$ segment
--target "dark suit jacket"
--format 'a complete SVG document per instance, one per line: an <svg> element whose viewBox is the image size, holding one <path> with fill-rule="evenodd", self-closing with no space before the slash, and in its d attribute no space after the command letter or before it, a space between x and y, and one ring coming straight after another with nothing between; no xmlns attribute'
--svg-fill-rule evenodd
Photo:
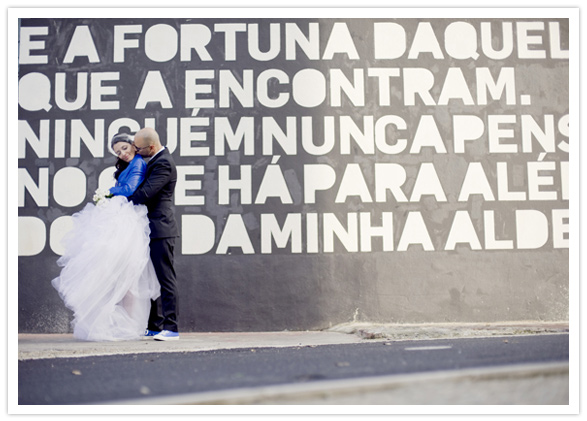
<svg viewBox="0 0 587 421"><path fill-rule="evenodd" d="M128 199L135 204L143 204L147 206L151 232L150 238L166 238L179 236L179 230L175 219L173 205L173 195L177 180L177 172L174 160L167 147L148 162L144 181Z"/></svg>

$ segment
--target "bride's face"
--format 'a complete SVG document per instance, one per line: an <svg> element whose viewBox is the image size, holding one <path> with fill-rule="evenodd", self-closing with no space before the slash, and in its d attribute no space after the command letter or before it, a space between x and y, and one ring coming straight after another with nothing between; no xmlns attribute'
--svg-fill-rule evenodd
<svg viewBox="0 0 587 421"><path fill-rule="evenodd" d="M119 142L114 144L113 149L118 157L126 162L130 162L134 158L135 154L135 150L133 146L129 143L125 142Z"/></svg>

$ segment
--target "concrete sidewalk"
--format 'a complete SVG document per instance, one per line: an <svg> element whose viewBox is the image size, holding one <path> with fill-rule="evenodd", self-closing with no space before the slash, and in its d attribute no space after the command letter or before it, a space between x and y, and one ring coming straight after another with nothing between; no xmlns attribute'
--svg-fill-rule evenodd
<svg viewBox="0 0 587 421"><path fill-rule="evenodd" d="M392 324L350 323L337 326L327 330L317 331L245 332L209 333L202 332L192 333L180 333L180 341L161 342L152 340L145 341L95 342L78 341L70 334L18 334L18 360L46 358L58 358L141 353L166 352L193 352L226 349L274 347L313 346L339 344L358 343L370 341L426 340L437 339L563 333L568 333L569 327L568 322L515 322L517 323L425 324Z"/></svg>
<svg viewBox="0 0 587 421"><path fill-rule="evenodd" d="M366 341L359 336L337 332L314 331L298 332L289 332L241 332L219 333L180 333L179 341L161 341L149 340L106 342L89 342L77 340L70 334L19 334L18 359L22 360L46 358L64 358L124 354L147 353L184 352L195 352L228 349L278 347L313 346L335 344L359 343Z"/></svg>

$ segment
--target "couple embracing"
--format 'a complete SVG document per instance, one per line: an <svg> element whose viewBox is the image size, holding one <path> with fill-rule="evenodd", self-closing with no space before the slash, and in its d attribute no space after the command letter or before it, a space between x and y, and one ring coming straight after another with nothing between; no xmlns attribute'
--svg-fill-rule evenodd
<svg viewBox="0 0 587 421"><path fill-rule="evenodd" d="M116 134L110 143L118 158L115 175L116 185L96 204L89 203L83 209L72 216L74 228L64 237L65 252L56 263L62 267L60 276L51 281L67 307L75 313L72 323L74 338L93 341L152 339L165 341L179 339L177 319L177 291L174 255L175 238L180 236L173 209L173 195L177 179L175 163L168 149L163 146L156 131L145 127L135 134L134 139L126 134Z"/></svg>

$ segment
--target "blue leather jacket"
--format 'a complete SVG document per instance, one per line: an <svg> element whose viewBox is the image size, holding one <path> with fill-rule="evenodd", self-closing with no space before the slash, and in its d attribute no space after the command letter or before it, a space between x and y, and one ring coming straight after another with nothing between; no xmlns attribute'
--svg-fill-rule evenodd
<svg viewBox="0 0 587 421"><path fill-rule="evenodd" d="M110 193L114 195L121 195L127 197L132 195L145 178L146 168L147 164L141 156L137 154L129 164L128 166L119 176L115 186L110 189Z"/></svg>

